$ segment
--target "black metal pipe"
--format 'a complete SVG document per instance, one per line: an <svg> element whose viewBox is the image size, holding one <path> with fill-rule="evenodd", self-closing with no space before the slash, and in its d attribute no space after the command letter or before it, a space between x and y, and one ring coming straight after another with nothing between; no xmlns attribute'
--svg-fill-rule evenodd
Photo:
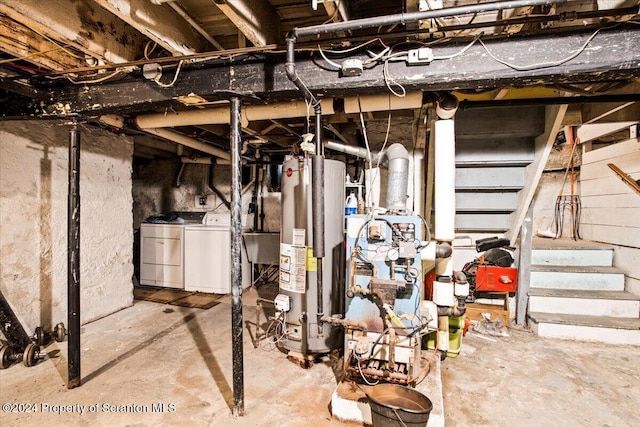
<svg viewBox="0 0 640 427"><path fill-rule="evenodd" d="M0 291L0 329L3 333L10 347L19 352L23 352L28 345L32 343L31 339L25 330L6 299Z"/></svg>
<svg viewBox="0 0 640 427"><path fill-rule="evenodd" d="M317 260L317 283L316 287L317 295L317 312L318 338L323 336L323 324L322 320L324 316L323 309L323 264L322 259L325 255L324 238L325 231L324 222L324 157L322 153L322 111L321 104L299 78L295 66L295 37L287 37L286 73L288 78L301 92L304 98L313 106L315 114L315 128L316 152L312 159L312 206L313 246L314 256Z"/></svg>
<svg viewBox="0 0 640 427"><path fill-rule="evenodd" d="M254 186L252 194L251 205L251 209L249 213L253 213L253 221L252 230L254 231L258 230L259 211L258 198L258 193L261 187L260 176L261 166L257 165L254 165Z"/></svg>
<svg viewBox="0 0 640 427"><path fill-rule="evenodd" d="M75 123L69 134L68 198L68 327L68 388L72 389L81 385L81 364L80 321L80 134Z"/></svg>
<svg viewBox="0 0 640 427"><path fill-rule="evenodd" d="M620 102L636 102L640 101L640 94L618 94L616 95L603 95L564 97L534 98L526 99L511 99L479 101L461 101L459 108L463 110L477 108L488 108L493 107L516 106L551 105L576 104L603 103Z"/></svg>
<svg viewBox="0 0 640 427"><path fill-rule="evenodd" d="M293 37L300 37L334 33L340 31L345 31L356 30L381 26L403 24L422 20L470 14L489 11L493 11L523 7L563 3L569 0L516 0L477 4L409 13L402 13L356 20L311 26L303 28L295 28L293 31Z"/></svg>
<svg viewBox="0 0 640 427"><path fill-rule="evenodd" d="M300 79L295 68L295 47L296 37L288 37L286 40L287 49L285 69L288 79L299 89L303 96L313 107L316 114L321 114L321 104Z"/></svg>
<svg viewBox="0 0 640 427"><path fill-rule="evenodd" d="M242 281L241 254L242 241L241 206L241 151L242 147L241 136L241 103L239 97L232 97L230 108L230 136L231 154L230 163L232 172L231 179L231 264L232 322L232 347L233 369L233 397L234 403L233 416L242 416L244 412L243 335L242 292Z"/></svg>

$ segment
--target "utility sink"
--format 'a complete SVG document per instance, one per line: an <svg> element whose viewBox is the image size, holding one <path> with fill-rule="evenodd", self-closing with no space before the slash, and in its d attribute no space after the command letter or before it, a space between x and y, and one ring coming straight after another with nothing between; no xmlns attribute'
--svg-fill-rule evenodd
<svg viewBox="0 0 640 427"><path fill-rule="evenodd" d="M264 264L279 264L280 233L259 233L253 232L251 233L244 233L243 236L248 258L251 263Z"/></svg>

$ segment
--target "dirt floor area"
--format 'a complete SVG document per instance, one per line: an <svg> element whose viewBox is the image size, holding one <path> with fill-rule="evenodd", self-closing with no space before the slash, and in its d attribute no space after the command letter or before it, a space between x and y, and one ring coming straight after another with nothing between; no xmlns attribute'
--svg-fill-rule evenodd
<svg viewBox="0 0 640 427"><path fill-rule="evenodd" d="M602 344L542 338L535 336L531 332L511 329L509 337L485 337L470 333L464 338L461 353L457 359L448 359L441 364L446 426L598 426L603 427L640 426L640 348L631 346L614 346Z"/></svg>

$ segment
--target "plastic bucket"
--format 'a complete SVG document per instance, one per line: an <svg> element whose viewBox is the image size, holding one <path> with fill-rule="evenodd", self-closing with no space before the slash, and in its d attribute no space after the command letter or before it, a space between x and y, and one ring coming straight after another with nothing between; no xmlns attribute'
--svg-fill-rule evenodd
<svg viewBox="0 0 640 427"><path fill-rule="evenodd" d="M433 405L429 398L417 391L403 386L392 384L381 384L373 387L367 392L371 409L372 423L373 427L423 427L427 424Z"/></svg>

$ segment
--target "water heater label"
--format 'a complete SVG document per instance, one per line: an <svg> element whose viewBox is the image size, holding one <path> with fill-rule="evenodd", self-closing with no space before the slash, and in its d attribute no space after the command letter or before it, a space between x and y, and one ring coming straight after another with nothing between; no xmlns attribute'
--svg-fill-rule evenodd
<svg viewBox="0 0 640 427"><path fill-rule="evenodd" d="M293 231L293 246L305 246L306 244L306 231L307 230L303 229L294 228Z"/></svg>
<svg viewBox="0 0 640 427"><path fill-rule="evenodd" d="M306 289L306 268L307 260L306 254L307 250L305 246L300 247L283 243L280 244L280 275L279 282L280 288L289 291L299 293L304 293Z"/></svg>

